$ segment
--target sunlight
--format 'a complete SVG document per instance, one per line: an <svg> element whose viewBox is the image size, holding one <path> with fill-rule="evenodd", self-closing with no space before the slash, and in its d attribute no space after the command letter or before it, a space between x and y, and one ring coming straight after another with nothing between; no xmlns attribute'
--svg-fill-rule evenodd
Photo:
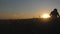
<svg viewBox="0 0 60 34"><path fill-rule="evenodd" d="M48 14L44 14L40 16L42 17L40 18L50 18L50 15Z"/></svg>

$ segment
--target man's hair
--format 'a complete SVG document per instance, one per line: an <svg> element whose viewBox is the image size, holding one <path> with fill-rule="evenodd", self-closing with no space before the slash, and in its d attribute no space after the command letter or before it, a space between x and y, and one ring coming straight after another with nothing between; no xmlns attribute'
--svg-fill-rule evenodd
<svg viewBox="0 0 60 34"><path fill-rule="evenodd" d="M54 10L55 11L57 11L56 7Z"/></svg>

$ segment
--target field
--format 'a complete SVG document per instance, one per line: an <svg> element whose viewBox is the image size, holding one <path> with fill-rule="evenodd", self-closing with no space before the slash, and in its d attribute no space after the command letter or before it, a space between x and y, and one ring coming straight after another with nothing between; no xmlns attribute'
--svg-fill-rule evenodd
<svg viewBox="0 0 60 34"><path fill-rule="evenodd" d="M12 19L4 20L0 20L0 30L2 34L5 33L10 34L38 34L39 33L46 34L49 33L47 34L51 33L49 34L53 33L60 32L60 27L59 29L60 25L60 19L59 18L55 20L47 19L34 18L30 19ZM4 33L2 33L2 32L3 32Z"/></svg>

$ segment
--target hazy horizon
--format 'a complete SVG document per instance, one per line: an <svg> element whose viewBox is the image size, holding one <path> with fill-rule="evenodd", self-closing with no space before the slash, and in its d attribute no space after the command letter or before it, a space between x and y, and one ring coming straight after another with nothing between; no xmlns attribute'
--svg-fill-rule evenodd
<svg viewBox="0 0 60 34"><path fill-rule="evenodd" d="M57 8L60 15L60 0L0 0L0 19L20 19L33 18L39 18L40 15L44 13L48 13L48 14L55 8Z"/></svg>

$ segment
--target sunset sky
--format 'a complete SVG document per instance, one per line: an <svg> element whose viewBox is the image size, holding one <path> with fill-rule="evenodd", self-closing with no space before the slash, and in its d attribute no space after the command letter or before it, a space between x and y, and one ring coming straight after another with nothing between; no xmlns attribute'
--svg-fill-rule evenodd
<svg viewBox="0 0 60 34"><path fill-rule="evenodd" d="M41 14L45 13L49 13L48 14L55 8L57 8L59 13L60 13L60 0L0 0L0 19L18 19L31 18L38 18Z"/></svg>

